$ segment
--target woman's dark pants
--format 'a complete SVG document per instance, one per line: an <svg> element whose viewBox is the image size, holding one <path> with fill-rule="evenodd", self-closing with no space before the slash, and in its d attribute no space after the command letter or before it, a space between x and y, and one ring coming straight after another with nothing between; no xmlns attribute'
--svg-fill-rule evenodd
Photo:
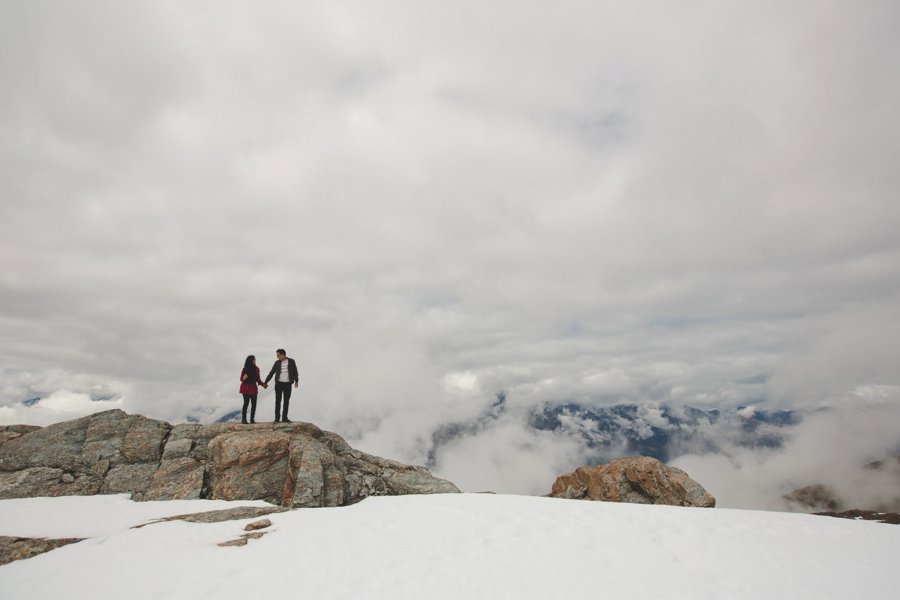
<svg viewBox="0 0 900 600"><path fill-rule="evenodd" d="M257 399L257 395L253 395L243 394L244 404L243 402L242 417L242 422L247 423L247 413L248 403L251 407L250 418L251 423L255 421L255 415Z"/></svg>

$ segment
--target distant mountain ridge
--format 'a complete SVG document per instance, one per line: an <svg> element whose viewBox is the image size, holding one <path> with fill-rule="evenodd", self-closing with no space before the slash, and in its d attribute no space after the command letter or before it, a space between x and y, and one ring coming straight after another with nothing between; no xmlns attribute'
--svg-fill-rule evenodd
<svg viewBox="0 0 900 600"><path fill-rule="evenodd" d="M781 448L785 440L785 429L798 424L801 418L798 412L786 410L768 411L745 407L724 410L716 409L705 410L687 406L676 409L665 405L651 408L654 414L648 415L646 406L635 404L621 404L608 407L585 407L575 403L559 404L533 412L529 425L536 430L566 432L579 436L589 448L608 449L624 444L624 453L651 456L665 463L681 454L685 447L711 452L720 452L716 439L723 435L738 446L749 447Z"/></svg>
<svg viewBox="0 0 900 600"><path fill-rule="evenodd" d="M759 409L752 406L741 406L731 409L702 409L686 406L625 403L602 407L588 406L575 402L546 403L529 410L525 416L527 428L535 431L552 432L580 440L588 451L600 462L631 455L649 456L665 462L687 453L719 453L722 440L739 447L776 449L783 446L790 429L802 421L803 415L800 411ZM471 420L443 424L432 433L428 467L434 466L441 449L459 440L484 432L510 414L507 394L500 392L482 414Z"/></svg>

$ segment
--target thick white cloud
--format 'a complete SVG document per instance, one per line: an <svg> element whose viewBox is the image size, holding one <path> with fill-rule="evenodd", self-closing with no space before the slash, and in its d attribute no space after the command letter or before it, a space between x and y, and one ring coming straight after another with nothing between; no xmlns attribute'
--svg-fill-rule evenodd
<svg viewBox="0 0 900 600"><path fill-rule="evenodd" d="M809 415L798 426L785 430L787 440L783 447L766 449L739 447L718 436L723 452L704 454L684 454L671 463L685 470L709 489L717 498L719 505L738 508L763 508L781 510L792 508L782 497L806 486L823 485L847 508L887 507L894 511L900 502L900 468L891 455L900 451L896 425L900 420L900 388L893 386L858 389L842 403ZM865 468L878 460L885 464L881 469Z"/></svg>
<svg viewBox="0 0 900 600"><path fill-rule="evenodd" d="M91 395L93 385L106 386L126 410L171 420L212 420L239 407L237 376L245 355L254 353L265 370L280 346L301 361L303 383L291 414L343 432L372 450L410 460L420 457L435 426L476 415L501 388L521 408L552 401L684 403L707 407L773 402L784 407L850 397L859 386L900 384L896 369L900 259L897 158L900 154L898 5L894 2L556 2L408 3L272 2L208 4L34 1L7 8L0 27L0 182L0 365L6 379L24 374L29 385L2 387L3 422L39 420L20 401L64 390ZM271 410L271 392L263 392L261 411Z"/></svg>

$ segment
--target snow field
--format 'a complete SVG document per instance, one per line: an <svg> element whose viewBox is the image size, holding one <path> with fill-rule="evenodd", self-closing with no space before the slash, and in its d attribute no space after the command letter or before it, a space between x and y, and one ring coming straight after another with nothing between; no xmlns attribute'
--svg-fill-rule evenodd
<svg viewBox="0 0 900 600"><path fill-rule="evenodd" d="M91 535L91 539L0 568L2 598L51 599L63 594L72 599L244 598L272 594L304 598L555 598L568 596L654 598L789 598L794 600L837 598L896 598L895 568L900 554L900 527L798 514L718 509L698 509L575 501L523 496L456 494L370 498L351 507L301 510L270 515L273 525L265 536L243 547L223 548L216 544L240 537L248 520L208 524L167 522L136 529L128 527L165 516L262 503L193 501L133 503L124 496L45 498L0 501L0 535L65 537Z"/></svg>

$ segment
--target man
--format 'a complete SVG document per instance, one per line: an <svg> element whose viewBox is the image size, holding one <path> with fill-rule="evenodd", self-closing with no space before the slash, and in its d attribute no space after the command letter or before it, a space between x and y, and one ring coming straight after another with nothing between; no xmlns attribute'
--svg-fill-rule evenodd
<svg viewBox="0 0 900 600"><path fill-rule="evenodd" d="M275 423L282 422L288 423L292 422L288 418L289 401L292 392L291 385L293 382L293 387L297 389L299 377L297 365L294 359L288 358L284 349L278 349L276 352L276 361L265 380L266 385L272 377L276 375L275 390L276 399L275 404ZM283 413L281 409L282 396L284 401Z"/></svg>

